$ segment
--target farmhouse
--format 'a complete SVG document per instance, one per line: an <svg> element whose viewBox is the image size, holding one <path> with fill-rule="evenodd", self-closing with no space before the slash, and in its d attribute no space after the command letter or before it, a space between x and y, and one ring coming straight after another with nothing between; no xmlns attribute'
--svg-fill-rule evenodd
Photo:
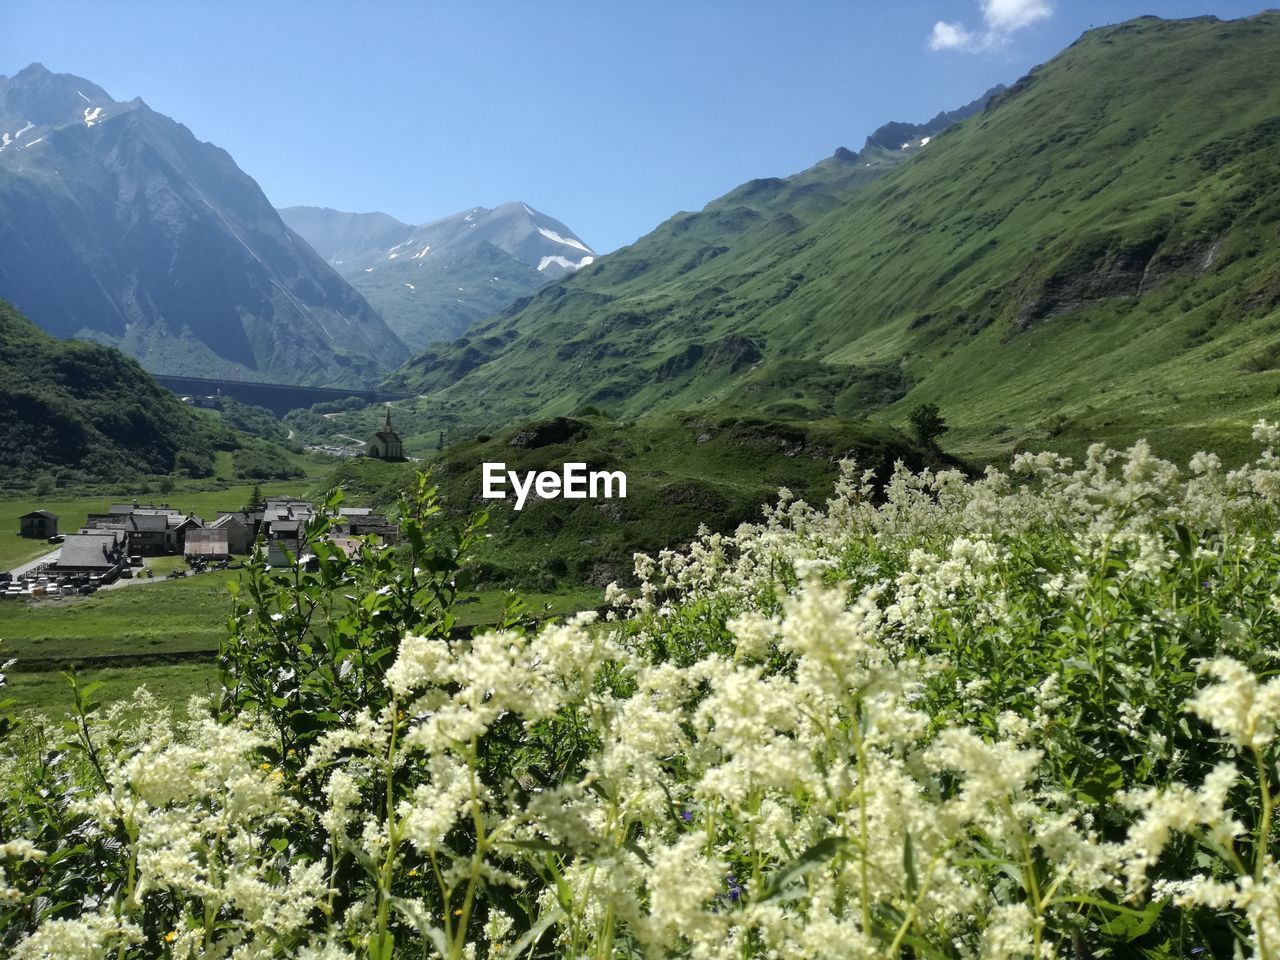
<svg viewBox="0 0 1280 960"><path fill-rule="evenodd" d="M58 574L88 574L111 580L117 575L125 559L123 533L114 531L101 531L90 533L69 534L62 546L60 554L53 568Z"/></svg>
<svg viewBox="0 0 1280 960"><path fill-rule="evenodd" d="M399 529L384 516L376 514L366 509L359 513L342 511L333 526L334 534L341 537L356 537L376 535L386 542L393 542Z"/></svg>
<svg viewBox="0 0 1280 960"><path fill-rule="evenodd" d="M57 535L58 516L42 509L30 512L20 517L20 536L25 538L44 539Z"/></svg>
<svg viewBox="0 0 1280 960"><path fill-rule="evenodd" d="M185 517L180 514L176 516L171 515L166 518L167 522L166 534L168 538L168 548L171 552L180 553L184 552L185 538L190 532L204 527L204 522L193 514Z"/></svg>
<svg viewBox="0 0 1280 960"><path fill-rule="evenodd" d="M146 556L155 556L167 552L169 548L168 526L167 517L163 515L139 513L129 513L124 517L122 527L128 542L128 553Z"/></svg>
<svg viewBox="0 0 1280 960"><path fill-rule="evenodd" d="M290 498L268 499L263 519L268 549L268 562L274 565L282 565L288 562L288 556L298 557L299 547L305 533L306 522L317 512L310 502Z"/></svg>
<svg viewBox="0 0 1280 960"><path fill-rule="evenodd" d="M255 539L257 529L262 521L262 514L253 515L244 511L236 512L220 512L218 518L209 524L209 529L223 531L226 536L229 552L233 554L247 554Z"/></svg>

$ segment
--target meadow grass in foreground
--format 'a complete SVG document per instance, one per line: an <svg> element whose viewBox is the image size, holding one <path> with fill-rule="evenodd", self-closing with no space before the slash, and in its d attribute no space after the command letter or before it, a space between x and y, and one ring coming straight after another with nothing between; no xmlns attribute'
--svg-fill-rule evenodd
<svg viewBox="0 0 1280 960"><path fill-rule="evenodd" d="M1203 453L1181 470L1138 443L1123 455L1095 446L1078 466L1052 454L1019 457L1011 474L898 473L881 497L850 467L824 509L784 496L762 523L636 561L638 591L609 590L615 612L601 629L588 616L535 631L517 620L471 639L447 639L460 573L481 523L455 534L432 526L436 503L421 489L406 527L415 562L403 567L376 549L350 560L323 551L312 579L290 586L256 570L237 601L236 634L222 651L224 691L184 725L95 715L91 695L78 696L78 729L65 746L33 720L9 733L0 754L0 946L16 956L391 958L395 957L1086 957L1280 956L1280 874L1274 817L1280 688L1274 639L1280 629L1280 426L1257 424L1262 457L1235 472ZM310 620L339 590L356 599L318 632Z"/></svg>
<svg viewBox="0 0 1280 960"><path fill-rule="evenodd" d="M102 683L94 695L104 704L130 705L141 686L155 697L151 709L173 710L177 716L185 716L188 701L193 696L206 697L218 690L219 678L216 665L210 662L170 664L148 664L123 668L86 669L78 671L78 679L83 683ZM52 720L60 720L75 711L75 696L64 671L9 672L5 694L13 699L13 709L21 715L29 711ZM129 719L136 718L139 711L125 709Z"/></svg>

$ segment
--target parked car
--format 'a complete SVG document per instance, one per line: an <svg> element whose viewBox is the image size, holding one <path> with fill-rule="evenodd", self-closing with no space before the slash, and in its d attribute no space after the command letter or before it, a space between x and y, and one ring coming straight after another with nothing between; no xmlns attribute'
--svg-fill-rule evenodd
<svg viewBox="0 0 1280 960"><path fill-rule="evenodd" d="M65 534L57 534L48 538L47 542L51 544L62 544L65 540Z"/></svg>
<svg viewBox="0 0 1280 960"><path fill-rule="evenodd" d="M0 572L0 583L8 583L12 581L13 577L12 573L6 571L4 572Z"/></svg>

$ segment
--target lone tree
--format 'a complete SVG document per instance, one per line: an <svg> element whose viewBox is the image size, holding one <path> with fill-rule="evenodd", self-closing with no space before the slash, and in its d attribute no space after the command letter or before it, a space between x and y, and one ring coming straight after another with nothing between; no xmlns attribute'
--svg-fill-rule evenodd
<svg viewBox="0 0 1280 960"><path fill-rule="evenodd" d="M916 438L921 445L932 448L937 448L937 439L950 429L936 404L929 403L916 406L909 415L909 420Z"/></svg>

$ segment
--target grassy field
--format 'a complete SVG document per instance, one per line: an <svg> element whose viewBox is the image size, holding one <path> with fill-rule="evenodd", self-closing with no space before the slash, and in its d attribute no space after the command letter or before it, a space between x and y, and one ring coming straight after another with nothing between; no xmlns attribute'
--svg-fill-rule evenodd
<svg viewBox="0 0 1280 960"><path fill-rule="evenodd" d="M69 657L123 654L161 654L216 650L225 633L231 605L227 585L240 574L235 571L217 571L177 580L165 580L104 591L92 596L33 602L5 601L0 629L0 656L21 658ZM587 587L556 593L523 594L528 612L534 615L557 615L598 606L602 601L601 591ZM456 612L461 626L489 622L499 618L507 594L491 591L462 597Z"/></svg>
<svg viewBox="0 0 1280 960"><path fill-rule="evenodd" d="M218 571L182 579L127 586L84 597L36 602L6 601L0 609L0 662L12 658L71 658L121 654L180 654L195 651L215 651L226 632L231 603L226 585L240 575L237 571ZM216 682L216 671L211 661L86 670L85 675L105 682L99 696L105 703L125 698L143 682L160 698L178 707L194 692L203 692ZM61 670L26 672L20 670L8 672L9 693L20 707L59 716L70 703ZM525 594L525 611L532 616L553 616L596 607L602 602L601 590L580 587L557 593ZM501 616L507 596L498 590L464 596L456 610L461 626L492 622Z"/></svg>
<svg viewBox="0 0 1280 960"><path fill-rule="evenodd" d="M0 637L0 651L15 657L56 657L175 652L215 649L225 633L230 604L227 584L239 574L233 571L219 571L179 580L165 580L102 591L94 595L36 602L5 601Z"/></svg>
<svg viewBox="0 0 1280 960"><path fill-rule="evenodd" d="M148 666L87 670L79 672L81 682L101 681L104 685L96 691L95 698L105 704L128 700L139 686L144 686L159 699L180 712L185 711L185 704L192 695L202 695L213 691L217 685L217 667L211 662ZM29 673L8 673L5 693L15 699L19 713L33 711L56 719L71 710L73 703L69 681L60 671Z"/></svg>

